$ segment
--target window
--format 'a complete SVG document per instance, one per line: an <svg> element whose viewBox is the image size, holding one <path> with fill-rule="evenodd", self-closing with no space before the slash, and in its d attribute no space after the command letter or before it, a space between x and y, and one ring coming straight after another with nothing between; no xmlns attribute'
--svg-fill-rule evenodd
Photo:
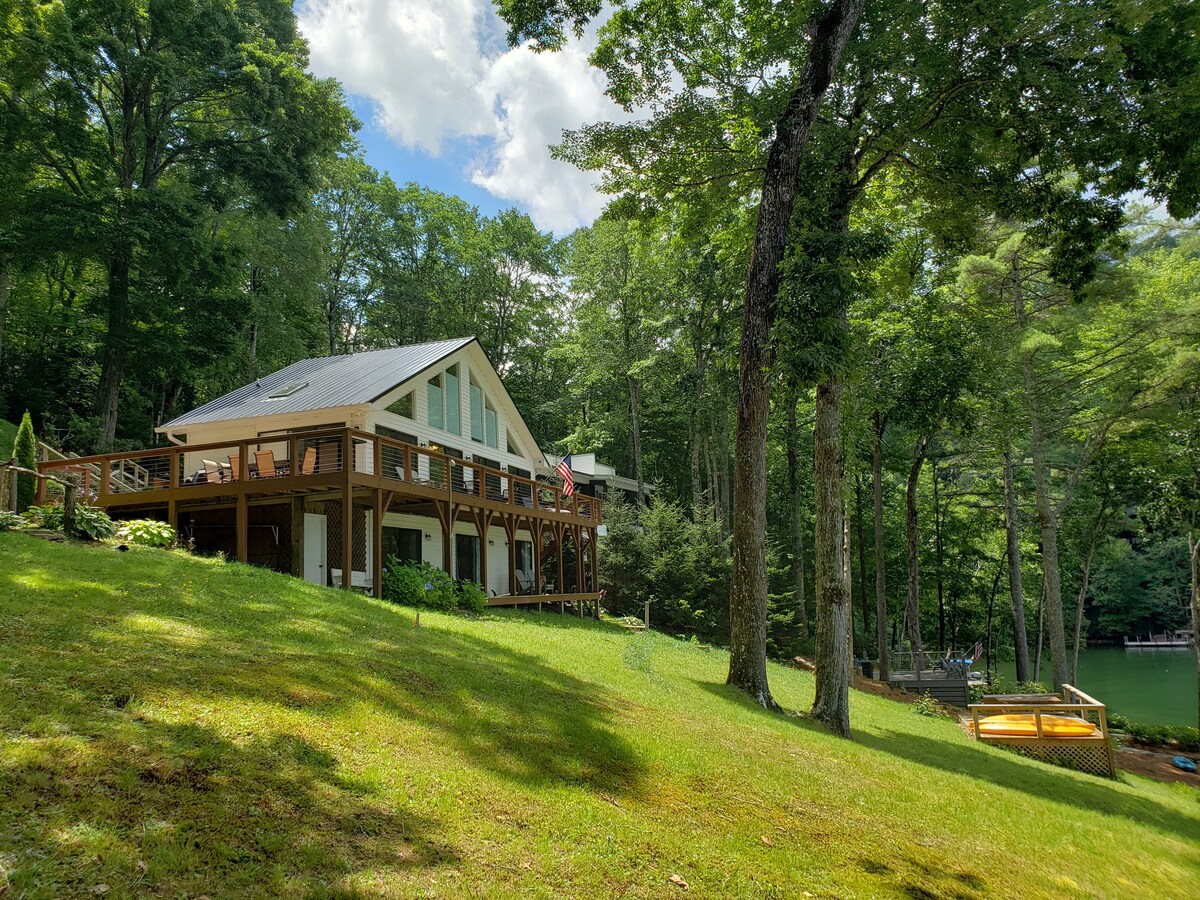
<svg viewBox="0 0 1200 900"><path fill-rule="evenodd" d="M512 455L523 456L523 454L518 446L514 443L510 430L507 436L506 444L508 453Z"/></svg>
<svg viewBox="0 0 1200 900"><path fill-rule="evenodd" d="M381 436L405 442L415 446L419 443L416 435L382 425L377 424L375 427L375 433Z"/></svg>
<svg viewBox="0 0 1200 900"><path fill-rule="evenodd" d="M515 544L516 567L517 571L524 573L527 577L531 577L533 570L533 546L531 541L517 540Z"/></svg>
<svg viewBox="0 0 1200 900"><path fill-rule="evenodd" d="M440 429L444 427L442 377L440 373L429 380L427 385L428 395L428 417L430 427Z"/></svg>
<svg viewBox="0 0 1200 900"><path fill-rule="evenodd" d="M402 397L386 407L386 411L410 419L414 419L414 392L410 391Z"/></svg>
<svg viewBox="0 0 1200 900"><path fill-rule="evenodd" d="M446 370L444 383L445 389L445 429L454 434L461 434L461 397L459 377L459 368L457 364Z"/></svg>
<svg viewBox="0 0 1200 900"><path fill-rule="evenodd" d="M401 562L421 563L422 559L422 532L418 529L390 527L385 526L383 530L382 551L385 566L390 557L394 557Z"/></svg>
<svg viewBox="0 0 1200 900"><path fill-rule="evenodd" d="M496 411L488 404L485 409L485 419L486 441L487 446L494 448L498 448L498 424Z"/></svg>
<svg viewBox="0 0 1200 900"><path fill-rule="evenodd" d="M480 583L479 558L479 537L472 535L455 534L455 541L456 568L455 577L460 580Z"/></svg>
<svg viewBox="0 0 1200 900"><path fill-rule="evenodd" d="M484 443L484 398L482 388L472 381L469 388L470 404L470 436L473 441Z"/></svg>
<svg viewBox="0 0 1200 900"><path fill-rule="evenodd" d="M271 400L284 398L294 394L308 386L308 382L293 382L271 392L267 399Z"/></svg>

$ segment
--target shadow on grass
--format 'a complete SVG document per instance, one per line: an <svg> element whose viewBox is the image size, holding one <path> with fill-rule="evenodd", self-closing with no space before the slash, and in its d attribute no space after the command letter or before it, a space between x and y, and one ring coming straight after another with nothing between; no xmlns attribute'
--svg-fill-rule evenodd
<svg viewBox="0 0 1200 900"><path fill-rule="evenodd" d="M91 859L128 856L125 876L139 854L156 853L166 871L216 871L223 880L240 864L262 876L330 884L325 873L437 866L456 862L458 852L439 838L446 824L417 815L347 769L347 761L292 722L349 716L353 724L388 719L389 733L429 733L445 751L447 766L475 768L527 788L565 784L607 796L638 793L643 772L630 747L611 727L617 710L598 688L549 667L538 656L450 630L412 627L412 612L242 567L199 566L177 558L142 553L136 570L120 555L70 547L60 570L35 553L0 574L0 633L4 633L6 666L0 668L0 775L0 822L24 823L8 850L55 846L55 855L73 857L75 878ZM180 697L192 708L248 709L243 733L156 719L156 703ZM146 850L147 822L164 822L162 847Z"/></svg>
<svg viewBox="0 0 1200 900"><path fill-rule="evenodd" d="M694 681L698 686L722 700L742 708L750 712L762 715L767 721L784 723L805 730L832 736L830 729L810 717L806 709L789 709L785 707L783 713L767 710L744 691L726 683L699 681Z"/></svg>
<svg viewBox="0 0 1200 900"><path fill-rule="evenodd" d="M998 749L989 751L981 747L948 741L944 742L914 734L890 731L882 733L856 732L855 741L866 747L893 755L917 764L988 781L1000 787L1025 793L1043 800L1070 804L1079 808L1125 818L1137 823L1173 833L1200 848L1200 818L1188 817L1143 796L1131 796L1098 777L1061 774Z"/></svg>

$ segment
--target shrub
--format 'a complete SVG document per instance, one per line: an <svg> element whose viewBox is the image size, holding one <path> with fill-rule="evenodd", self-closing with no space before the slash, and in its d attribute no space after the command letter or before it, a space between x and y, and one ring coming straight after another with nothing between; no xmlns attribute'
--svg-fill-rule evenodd
<svg viewBox="0 0 1200 900"><path fill-rule="evenodd" d="M70 536L93 540L103 540L116 536L116 525L102 509L84 504L77 504L75 528ZM27 519L36 526L52 530L63 531L63 507L59 505L31 506L27 511Z"/></svg>
<svg viewBox="0 0 1200 900"><path fill-rule="evenodd" d="M991 685L972 685L970 689L970 703L982 703L984 695L1001 694L1039 694L1052 693L1044 683L1033 681L1020 682L1003 676L998 676Z"/></svg>
<svg viewBox="0 0 1200 900"><path fill-rule="evenodd" d="M400 604L447 611L456 608L457 596L455 585L447 573L425 562L417 563L405 563L392 556L387 559L383 579L383 599Z"/></svg>
<svg viewBox="0 0 1200 900"><path fill-rule="evenodd" d="M930 717L947 717L949 714L945 708L935 699L929 693L925 693L910 705L911 711L919 715Z"/></svg>
<svg viewBox="0 0 1200 900"><path fill-rule="evenodd" d="M487 608L487 596L481 586L471 581L458 581L456 585L456 604L459 609L470 612L481 612Z"/></svg>
<svg viewBox="0 0 1200 900"><path fill-rule="evenodd" d="M117 533L121 539L131 544L153 547L168 548L174 545L177 539L176 530L168 523L151 519L141 519L122 522Z"/></svg>
<svg viewBox="0 0 1200 900"><path fill-rule="evenodd" d="M17 431L12 454L19 466L31 470L36 469L37 459L37 447L30 414L26 410ZM35 503L37 489L37 480L35 476L22 474L17 476L17 513L24 512Z"/></svg>
<svg viewBox="0 0 1200 900"><path fill-rule="evenodd" d="M10 511L0 510L0 531L4 531L22 528L27 524L25 519L20 515Z"/></svg>

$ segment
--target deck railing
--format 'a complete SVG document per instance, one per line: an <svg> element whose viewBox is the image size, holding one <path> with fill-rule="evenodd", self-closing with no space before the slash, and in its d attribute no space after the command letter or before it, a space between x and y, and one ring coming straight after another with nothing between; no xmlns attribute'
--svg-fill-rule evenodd
<svg viewBox="0 0 1200 900"><path fill-rule="evenodd" d="M600 501L588 496L567 497L558 485L530 479L431 449L355 429L343 428L292 433L233 442L173 446L92 456L44 460L37 465L40 471L80 476L84 495L103 506L114 496L238 482L253 482L267 494L274 479L343 473L348 459L351 472L395 482L418 486L423 492L445 493L447 499L475 497L512 507L515 512L550 511L598 523L601 517ZM281 493L294 485L280 483Z"/></svg>

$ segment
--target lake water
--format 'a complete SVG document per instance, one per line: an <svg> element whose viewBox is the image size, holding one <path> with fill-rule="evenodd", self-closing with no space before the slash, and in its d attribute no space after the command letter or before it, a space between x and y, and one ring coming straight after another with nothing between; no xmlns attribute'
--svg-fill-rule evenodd
<svg viewBox="0 0 1200 900"><path fill-rule="evenodd" d="M1122 714L1134 721L1149 724L1197 725L1197 674L1195 649L1165 650L1127 650L1122 647L1099 647L1081 650L1077 687L1106 704L1109 711ZM1010 678L1015 678L1015 664L1008 662L999 664L999 672ZM1042 668L1042 683L1050 681L1049 659L1044 658Z"/></svg>

